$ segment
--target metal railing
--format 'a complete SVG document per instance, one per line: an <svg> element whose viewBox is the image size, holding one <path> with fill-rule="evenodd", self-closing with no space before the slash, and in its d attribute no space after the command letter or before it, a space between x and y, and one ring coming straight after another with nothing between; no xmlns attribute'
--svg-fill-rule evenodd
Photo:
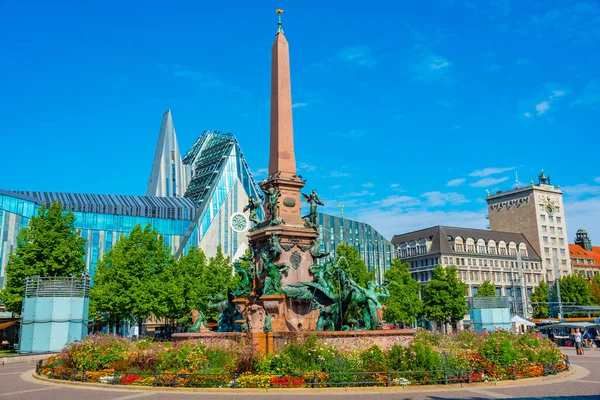
<svg viewBox="0 0 600 400"><path fill-rule="evenodd" d="M88 371L56 366L49 368L43 368L43 362L39 361L36 366L36 373L54 379L88 382L96 382L113 385L126 385L159 387L216 388L220 387L231 388L307 388L340 387L369 387L373 386L390 387L406 386L410 385L417 386L437 384L445 385L460 383L471 383L504 380L515 380L524 378L553 375L571 368L568 356L564 361L557 363L536 364L528 366L535 368L535 372L525 372L514 367L503 369L502 374L492 374L489 369L461 369L447 368L432 370L364 372L340 371L326 373L322 372L312 372L304 374L282 374L196 373L178 373L138 371Z"/></svg>
<svg viewBox="0 0 600 400"><path fill-rule="evenodd" d="M87 274L81 276L59 277L45 277L35 276L26 278L25 287L25 297L89 297L90 278Z"/></svg>

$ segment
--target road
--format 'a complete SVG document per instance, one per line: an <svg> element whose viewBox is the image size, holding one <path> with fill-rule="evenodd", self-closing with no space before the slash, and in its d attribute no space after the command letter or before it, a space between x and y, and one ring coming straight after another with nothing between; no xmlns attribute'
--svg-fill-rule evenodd
<svg viewBox="0 0 600 400"><path fill-rule="evenodd" d="M367 388L360 391L339 392L339 390L314 393L306 392L282 392L253 393L243 392L216 394L197 392L173 392L126 390L111 388L81 387L44 382L31 378L31 372L35 364L14 364L0 367L0 399L41 400L60 399L69 400L84 399L88 400L105 399L119 400L134 399L166 399L171 400L195 398L206 400L217 400L234 399L255 400L269 398L276 400L325 399L363 399L367 400L398 399L422 400L429 399L486 399L493 398L516 399L558 399L596 400L600 399L600 349L588 350L585 356L577 356L572 349L564 349L577 371L574 375L557 382L537 382L523 387L524 382L516 382L504 387L482 386L459 388L445 388L429 391L420 390L413 392L408 389L402 392L376 392Z"/></svg>

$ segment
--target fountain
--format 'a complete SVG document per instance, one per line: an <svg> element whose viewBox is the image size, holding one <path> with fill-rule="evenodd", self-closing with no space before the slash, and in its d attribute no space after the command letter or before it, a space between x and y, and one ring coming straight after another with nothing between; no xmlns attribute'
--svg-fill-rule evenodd
<svg viewBox="0 0 600 400"><path fill-rule="evenodd" d="M278 29L272 49L271 109L269 176L259 184L265 195L265 220L259 220L256 210L262 205L262 200L251 198L245 208L253 225L248 235L250 254L233 264L241 279L239 286L226 297L221 295L213 307L219 311L219 332L228 331L233 333L191 332L173 335L174 340L194 339L209 342L220 339L237 340L253 343L259 350L269 352L278 350L292 337L308 333L317 334L323 340L342 347L355 345L357 341L376 343L385 348L397 343L407 343L414 332L410 330L382 330L382 305L380 300L389 296L386 288L369 281L366 288L360 286L330 258L322 263L316 262L330 255L319 251L317 207L324 205L314 189L309 195L300 192L307 181L297 175L293 140L291 92L288 43L283 33L281 21L281 10L277 10L279 16ZM301 196L309 205L309 215L301 217ZM244 263L250 263L252 268L244 267Z"/></svg>

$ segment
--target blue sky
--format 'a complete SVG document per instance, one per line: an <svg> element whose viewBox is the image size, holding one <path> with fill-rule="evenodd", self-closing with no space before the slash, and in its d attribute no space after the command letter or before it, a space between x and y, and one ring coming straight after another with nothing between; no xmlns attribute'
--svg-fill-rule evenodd
<svg viewBox="0 0 600 400"><path fill-rule="evenodd" d="M347 217L369 222L386 236L438 224L486 228L485 190L511 189L517 172L521 183L528 183L543 168L564 191L570 242L577 228L586 228L595 242L600 244L600 164L598 160L600 101L600 3L596 1L450 1L377 3L264 1L225 6L217 2L66 2L0 0L0 138L2 159L0 189L102 193L144 194L163 111L171 108L181 149L187 149L205 128L236 133L251 168L261 180L268 164L270 49L276 29L276 7L284 8L284 29L290 45L295 138L299 173L308 179L306 190L316 188L327 203L325 211L340 213L337 204L344 203Z"/></svg>

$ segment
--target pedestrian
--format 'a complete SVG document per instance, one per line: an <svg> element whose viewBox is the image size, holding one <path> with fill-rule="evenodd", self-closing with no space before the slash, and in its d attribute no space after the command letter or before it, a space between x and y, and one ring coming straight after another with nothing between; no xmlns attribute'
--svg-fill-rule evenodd
<svg viewBox="0 0 600 400"><path fill-rule="evenodd" d="M592 338L591 333L590 335L589 329L585 329L584 332L583 336L586 349L587 348L591 348Z"/></svg>
<svg viewBox="0 0 600 400"><path fill-rule="evenodd" d="M582 335L579 328L576 328L574 335L574 342L577 355L581 355L583 356L584 354L582 346Z"/></svg>

